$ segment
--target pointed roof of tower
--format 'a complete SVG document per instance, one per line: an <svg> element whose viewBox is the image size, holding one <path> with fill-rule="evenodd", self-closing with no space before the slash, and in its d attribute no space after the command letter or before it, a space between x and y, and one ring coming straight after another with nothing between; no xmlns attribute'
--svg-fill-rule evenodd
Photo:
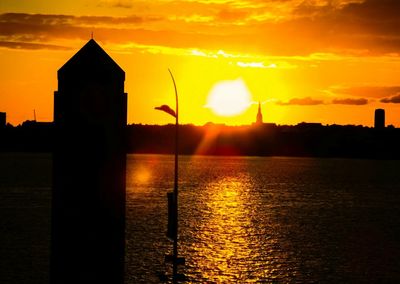
<svg viewBox="0 0 400 284"><path fill-rule="evenodd" d="M256 121L257 124L261 124L263 123L263 119L261 109L261 102L259 102L258 110L257 114Z"/></svg>
<svg viewBox="0 0 400 284"><path fill-rule="evenodd" d="M100 47L94 39L90 39L79 51L58 70L58 75L59 77L66 74L82 74L88 72L103 73L112 74L115 76L122 76L124 79L125 73L121 67Z"/></svg>

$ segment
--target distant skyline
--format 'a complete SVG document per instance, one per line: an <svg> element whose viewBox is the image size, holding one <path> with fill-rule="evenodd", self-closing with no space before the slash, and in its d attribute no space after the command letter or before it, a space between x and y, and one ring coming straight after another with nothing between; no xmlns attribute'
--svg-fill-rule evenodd
<svg viewBox="0 0 400 284"><path fill-rule="evenodd" d="M171 68L176 80L180 97L180 122L201 125L210 122L232 125L250 124L255 122L259 100L262 104L263 121L281 124L296 124L302 122L320 122L324 124L348 124L374 126L374 109L385 108L386 123L400 127L400 19L400 0L308 0L246 0L230 1L226 0L134 1L114 0L54 1L42 0L25 2L21 1L3 0L0 6L0 112L7 112L7 121L15 125L32 118L35 108L38 121L53 121L53 92L57 90L57 70L89 40L93 31L95 39L126 73L125 90L128 94L128 123L159 124L173 123L172 119L153 109L162 104L174 105L174 92L167 69ZM238 85L248 106L240 109L237 115L211 106L209 95L219 92L235 90Z"/></svg>

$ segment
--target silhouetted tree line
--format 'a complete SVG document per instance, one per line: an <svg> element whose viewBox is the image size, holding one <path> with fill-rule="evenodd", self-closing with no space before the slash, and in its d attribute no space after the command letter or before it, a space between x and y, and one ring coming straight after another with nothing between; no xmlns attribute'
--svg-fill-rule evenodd
<svg viewBox="0 0 400 284"><path fill-rule="evenodd" d="M295 126L278 126L271 124L244 126L231 126L208 124L203 126L185 125L180 125L180 133L179 150L180 154L193 155L237 155L260 156L291 156L314 157L338 157L392 159L400 159L400 129L389 127L378 129L360 126L343 126L337 125L323 126L319 124L301 123ZM0 129L0 151L52 152L53 146L54 131L52 123L29 122L16 127L9 125ZM129 153L141 153L172 154L174 150L174 125L150 125L135 124L127 126L127 149Z"/></svg>

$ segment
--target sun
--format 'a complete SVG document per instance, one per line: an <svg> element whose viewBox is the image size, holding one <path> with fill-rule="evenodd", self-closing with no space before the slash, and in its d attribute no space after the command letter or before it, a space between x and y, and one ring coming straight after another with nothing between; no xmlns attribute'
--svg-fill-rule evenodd
<svg viewBox="0 0 400 284"><path fill-rule="evenodd" d="M209 94L207 99L207 103L206 107L210 108L215 114L222 116L234 116L244 112L246 110L247 110L251 103L251 95L244 81L240 78L236 80L223 81L216 83L212 88Z"/></svg>

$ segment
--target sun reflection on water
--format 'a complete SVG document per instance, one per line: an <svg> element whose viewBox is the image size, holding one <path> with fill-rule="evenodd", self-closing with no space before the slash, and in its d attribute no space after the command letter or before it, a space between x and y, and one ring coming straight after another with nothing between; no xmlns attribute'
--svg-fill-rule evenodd
<svg viewBox="0 0 400 284"><path fill-rule="evenodd" d="M250 218L251 203L249 199L248 181L248 177L242 177L242 179L234 178L226 178L214 183L209 184L205 190L210 193L205 206L208 216L201 225L200 232L200 239L199 243L205 246L197 248L203 257L197 258L198 263L196 265L203 268L203 278L220 282L226 282L233 279L242 280L242 270L246 271L250 267L241 267L244 265L252 265L247 260L251 259L255 253L252 249L250 238L255 234Z"/></svg>

